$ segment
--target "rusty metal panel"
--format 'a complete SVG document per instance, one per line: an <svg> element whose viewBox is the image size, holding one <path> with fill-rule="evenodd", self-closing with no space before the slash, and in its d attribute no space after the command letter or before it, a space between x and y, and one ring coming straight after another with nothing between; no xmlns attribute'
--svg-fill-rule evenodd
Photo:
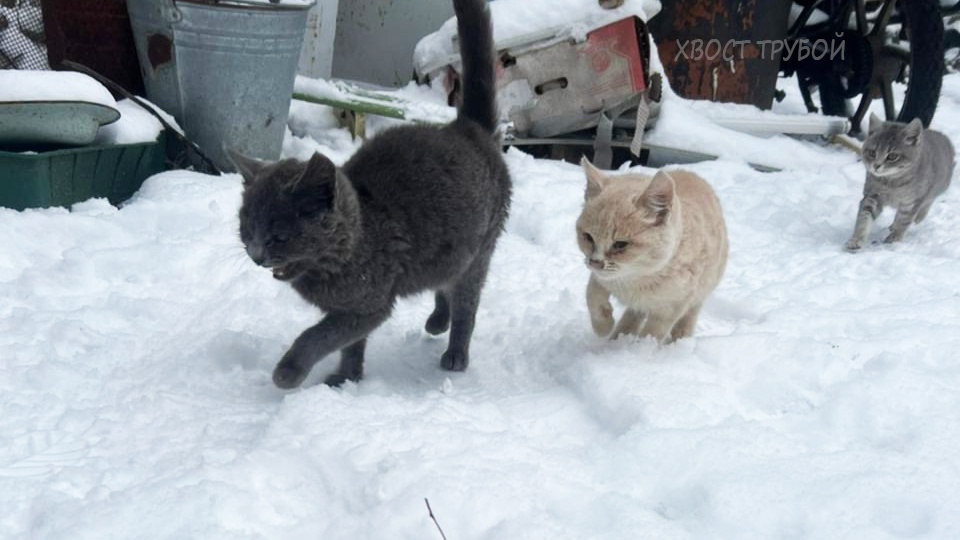
<svg viewBox="0 0 960 540"><path fill-rule="evenodd" d="M771 41L783 40L786 36L791 0L664 0L662 11L648 23L658 47L660 56L672 88L681 96L694 99L751 104L768 110L772 105L781 56L779 51L775 55ZM691 49L694 40L700 40L703 54L698 57ZM707 44L715 41L707 51Z"/></svg>
<svg viewBox="0 0 960 540"><path fill-rule="evenodd" d="M51 67L59 70L62 60L70 60L84 65L109 78L134 94L143 95L144 89L126 5L124 0L42 0L43 19L47 39L48 57Z"/></svg>

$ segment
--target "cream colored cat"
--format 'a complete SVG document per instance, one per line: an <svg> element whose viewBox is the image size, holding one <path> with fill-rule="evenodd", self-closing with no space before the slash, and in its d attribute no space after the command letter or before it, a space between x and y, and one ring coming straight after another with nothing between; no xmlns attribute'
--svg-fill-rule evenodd
<svg viewBox="0 0 960 540"><path fill-rule="evenodd" d="M694 173L682 171L660 171L652 178L637 174L607 176L584 158L581 163L587 176L586 202L577 223L578 243L592 272L586 294L593 330L600 336L630 334L655 337L662 344L692 335L702 303L718 284L724 271L728 250L727 234L720 204L711 187ZM614 296L628 308L615 329L610 295Z"/></svg>

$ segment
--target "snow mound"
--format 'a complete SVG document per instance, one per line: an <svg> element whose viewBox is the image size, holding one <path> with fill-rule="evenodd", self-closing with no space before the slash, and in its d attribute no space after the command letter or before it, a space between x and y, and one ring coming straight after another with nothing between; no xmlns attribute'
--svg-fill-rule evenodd
<svg viewBox="0 0 960 540"><path fill-rule="evenodd" d="M155 141L163 129L162 125L155 117L131 100L125 99L117 103L117 109L122 115L117 122L100 128L95 144L111 145L116 144L135 144Z"/></svg>
<svg viewBox="0 0 960 540"><path fill-rule="evenodd" d="M110 92L100 83L87 75L74 72L17 70L0 70L0 102L45 101L80 101L104 105L116 109L117 104Z"/></svg>

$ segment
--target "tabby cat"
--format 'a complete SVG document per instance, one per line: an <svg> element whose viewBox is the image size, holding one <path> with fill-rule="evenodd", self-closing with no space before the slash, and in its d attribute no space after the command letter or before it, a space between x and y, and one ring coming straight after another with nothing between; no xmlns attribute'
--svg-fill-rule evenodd
<svg viewBox="0 0 960 540"><path fill-rule="evenodd" d="M896 210L894 221L884 242L891 243L901 240L909 226L925 219L935 199L947 189L951 180L955 158L954 146L946 136L934 130L924 129L920 119L915 119L908 124L881 121L877 116L871 115L868 135L863 146L863 160L866 170L866 180L853 233L846 245L847 251L854 252L861 250L869 234L872 224L886 206L893 206Z"/></svg>

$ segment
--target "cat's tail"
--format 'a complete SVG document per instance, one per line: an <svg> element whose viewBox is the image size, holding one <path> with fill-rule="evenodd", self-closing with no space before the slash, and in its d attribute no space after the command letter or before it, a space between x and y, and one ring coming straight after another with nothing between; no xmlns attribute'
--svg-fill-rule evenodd
<svg viewBox="0 0 960 540"><path fill-rule="evenodd" d="M490 13L486 0L453 0L457 21L460 51L463 66L461 79L462 103L459 113L459 118L467 118L476 122L491 133L496 132L497 126L495 75L495 51Z"/></svg>

